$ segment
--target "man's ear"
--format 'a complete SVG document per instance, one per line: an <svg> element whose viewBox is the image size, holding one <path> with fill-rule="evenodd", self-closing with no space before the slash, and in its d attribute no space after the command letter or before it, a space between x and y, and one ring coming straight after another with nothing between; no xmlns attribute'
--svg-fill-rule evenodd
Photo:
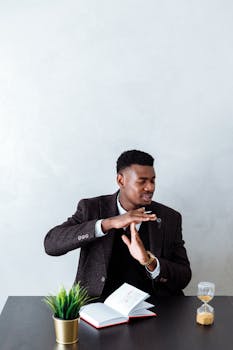
<svg viewBox="0 0 233 350"><path fill-rule="evenodd" d="M118 173L117 176L117 183L120 188L124 186L124 175L120 173Z"/></svg>

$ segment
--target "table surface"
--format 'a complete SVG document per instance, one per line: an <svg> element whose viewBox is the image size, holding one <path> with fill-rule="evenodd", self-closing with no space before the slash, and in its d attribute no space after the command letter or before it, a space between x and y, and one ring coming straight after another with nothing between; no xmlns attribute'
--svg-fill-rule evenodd
<svg viewBox="0 0 233 350"><path fill-rule="evenodd" d="M0 317L0 350L7 350L89 350L125 350L149 349L164 350L229 350L233 350L233 297L221 296L217 296L211 301L211 305L215 308L215 323L211 326L203 326L196 324L195 320L196 314L196 310L200 305L200 301L195 297L175 297L148 299L155 304L154 311L158 314L155 318L133 320L128 324L119 325L98 330L83 321L80 321L79 330L79 340L77 344L71 345L61 345L56 343L54 333L53 322L50 311L42 301L43 297L33 296L12 296L8 298Z"/></svg>

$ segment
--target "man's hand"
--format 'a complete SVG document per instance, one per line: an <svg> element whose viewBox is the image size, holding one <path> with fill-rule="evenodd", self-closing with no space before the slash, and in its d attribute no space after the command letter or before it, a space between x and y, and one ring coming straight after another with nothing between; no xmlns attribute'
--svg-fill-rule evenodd
<svg viewBox="0 0 233 350"><path fill-rule="evenodd" d="M138 223L146 221L155 221L157 218L155 214L150 214L145 212L145 208L143 207L141 208L129 211L127 213L110 218L104 219L101 224L103 233L104 232L106 232L113 228L118 229L122 228L127 227L133 223Z"/></svg>
<svg viewBox="0 0 233 350"><path fill-rule="evenodd" d="M144 264L148 261L148 256L147 251L146 251L142 241L141 240L138 231L136 230L135 223L131 223L130 225L131 237L131 241L126 235L122 235L122 239L123 241L127 246L132 257L138 261L139 263Z"/></svg>

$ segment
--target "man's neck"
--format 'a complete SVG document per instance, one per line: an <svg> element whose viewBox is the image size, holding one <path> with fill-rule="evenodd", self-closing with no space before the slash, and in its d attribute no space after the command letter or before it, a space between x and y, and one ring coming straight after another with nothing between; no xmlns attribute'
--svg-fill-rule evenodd
<svg viewBox="0 0 233 350"><path fill-rule="evenodd" d="M120 204L124 210L129 211L134 210L140 208L133 205L126 200L122 197L121 193L119 193L118 198Z"/></svg>

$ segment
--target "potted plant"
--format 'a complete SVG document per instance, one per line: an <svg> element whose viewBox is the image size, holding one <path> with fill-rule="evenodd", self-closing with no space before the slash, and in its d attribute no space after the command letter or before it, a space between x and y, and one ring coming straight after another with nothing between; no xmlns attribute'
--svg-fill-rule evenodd
<svg viewBox="0 0 233 350"><path fill-rule="evenodd" d="M72 288L67 292L65 288L63 287L60 289L57 295L51 295L44 298L43 300L49 307L53 313L54 324L56 337L56 342L63 344L72 344L78 342L78 328L79 316L80 308L89 302L91 299L88 295L87 289L81 286L79 281L76 285L75 283Z"/></svg>

